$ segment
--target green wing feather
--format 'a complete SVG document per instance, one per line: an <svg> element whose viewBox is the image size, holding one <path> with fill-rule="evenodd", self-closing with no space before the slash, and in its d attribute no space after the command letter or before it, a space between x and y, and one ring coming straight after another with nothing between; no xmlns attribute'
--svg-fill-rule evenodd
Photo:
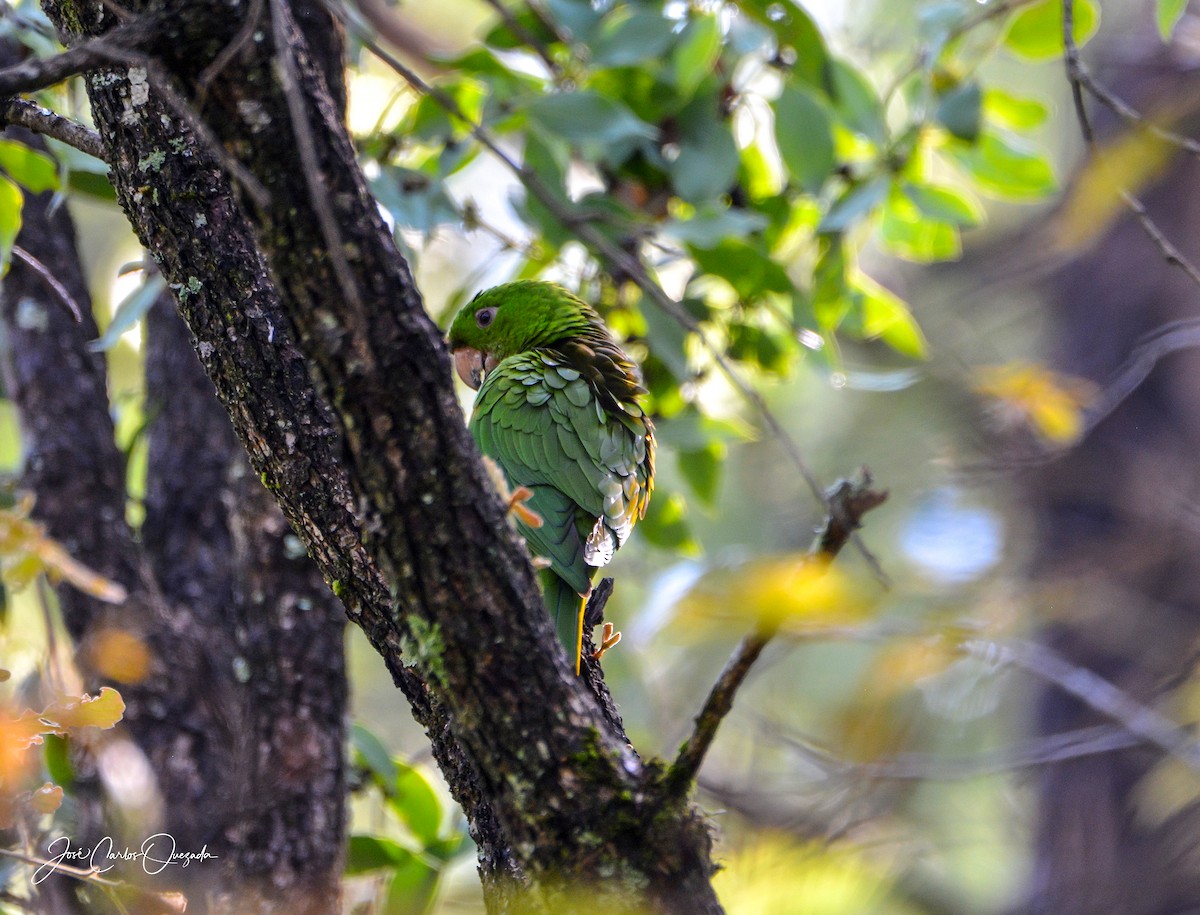
<svg viewBox="0 0 1200 915"><path fill-rule="evenodd" d="M512 487L525 486L534 493L526 505L544 521L540 528L517 522L532 554L549 559L552 571L576 596L588 593L595 568L606 563L645 510L652 484L653 438L650 424L635 403L606 398L614 407L606 409L593 379L586 379L555 351L543 349L510 356L489 373L477 396L470 427L482 452L498 462ZM560 618L569 605L572 617L578 615L578 596L570 600L551 582L544 585L546 600L568 651L577 651L579 621Z"/></svg>

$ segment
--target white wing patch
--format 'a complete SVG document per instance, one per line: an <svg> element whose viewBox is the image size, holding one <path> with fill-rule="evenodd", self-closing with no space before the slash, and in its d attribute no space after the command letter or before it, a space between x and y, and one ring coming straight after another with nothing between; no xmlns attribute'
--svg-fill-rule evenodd
<svg viewBox="0 0 1200 915"><path fill-rule="evenodd" d="M601 517L595 523L584 543L584 560L589 566L600 567L609 563L613 557L617 546L612 533L605 523L605 518Z"/></svg>

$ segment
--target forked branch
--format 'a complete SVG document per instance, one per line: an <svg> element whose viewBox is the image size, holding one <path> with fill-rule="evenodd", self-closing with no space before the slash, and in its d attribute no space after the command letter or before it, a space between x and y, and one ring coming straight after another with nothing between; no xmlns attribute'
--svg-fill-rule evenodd
<svg viewBox="0 0 1200 915"><path fill-rule="evenodd" d="M694 732L682 747L666 778L669 793L681 798L690 789L724 719L730 711L737 693L756 661L778 631L775 627L761 626L740 643L713 686L696 721ZM830 513L810 552L812 558L836 556L859 528L863 516L886 500L888 492L873 489L870 473L864 468L859 479L854 481L841 480L825 496Z"/></svg>

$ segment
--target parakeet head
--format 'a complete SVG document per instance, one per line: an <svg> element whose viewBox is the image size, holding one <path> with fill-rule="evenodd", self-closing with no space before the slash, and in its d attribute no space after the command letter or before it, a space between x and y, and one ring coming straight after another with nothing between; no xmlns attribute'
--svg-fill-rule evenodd
<svg viewBox="0 0 1200 915"><path fill-rule="evenodd" d="M563 338L603 326L601 319L591 307L562 287L545 281L517 281L497 286L480 293L462 308L452 323L447 339L454 356L456 370L464 382L474 389L479 389L485 376L505 358L537 347L550 345Z"/></svg>

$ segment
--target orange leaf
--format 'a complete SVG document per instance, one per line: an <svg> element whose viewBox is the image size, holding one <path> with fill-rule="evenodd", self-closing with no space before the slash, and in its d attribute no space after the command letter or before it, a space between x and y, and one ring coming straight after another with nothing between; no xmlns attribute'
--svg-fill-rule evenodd
<svg viewBox="0 0 1200 915"><path fill-rule="evenodd" d="M29 803L31 808L41 814L49 814L55 812L61 805L64 793L61 787L48 782L32 793Z"/></svg>

